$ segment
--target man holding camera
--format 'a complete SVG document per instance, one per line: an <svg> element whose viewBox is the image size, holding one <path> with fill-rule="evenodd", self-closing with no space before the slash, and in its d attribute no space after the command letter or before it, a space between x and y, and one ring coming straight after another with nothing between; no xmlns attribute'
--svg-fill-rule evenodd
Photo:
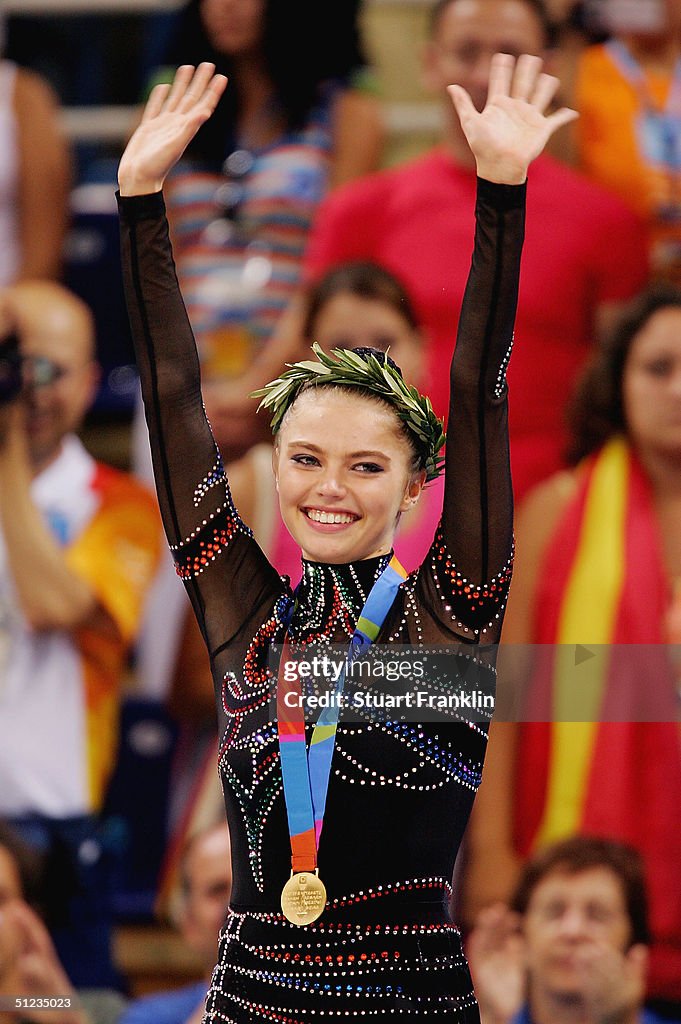
<svg viewBox="0 0 681 1024"><path fill-rule="evenodd" d="M10 820L29 843L46 854L53 874L52 924L60 955L73 981L79 985L110 984L102 851L96 823L115 756L119 689L129 647L137 627L144 595L154 569L160 541L158 515L153 498L128 476L94 462L75 434L93 398L99 377L94 358L94 328L90 312L80 300L55 283L37 282L19 284L0 294L0 450L0 816Z"/></svg>

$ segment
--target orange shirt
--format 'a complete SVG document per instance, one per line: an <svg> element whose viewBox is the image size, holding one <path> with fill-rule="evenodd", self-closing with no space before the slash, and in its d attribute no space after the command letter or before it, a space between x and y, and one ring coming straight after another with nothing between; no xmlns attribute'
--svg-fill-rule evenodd
<svg viewBox="0 0 681 1024"><path fill-rule="evenodd" d="M591 178L616 193L635 211L644 217L649 225L653 269L657 274L678 279L681 265L681 174L670 168L655 167L646 162L639 140L639 124L645 105L640 87L625 75L605 44L586 48L580 59L576 82L576 106L580 114L576 127L580 168ZM672 82L672 75L645 74L646 90L654 110L663 111L668 101ZM660 216L662 207L676 208L678 220Z"/></svg>
<svg viewBox="0 0 681 1024"><path fill-rule="evenodd" d="M8 567L6 546L0 533L0 683L0 815L15 816L34 813L59 818L76 816L100 809L116 753L120 685L127 655L139 623L145 592L152 578L160 545L160 521L155 499L132 478L95 462L74 436L66 438L59 457L32 482L32 497L62 549L72 571L89 583L113 624L77 630L34 630L21 611Z"/></svg>
<svg viewBox="0 0 681 1024"><path fill-rule="evenodd" d="M141 618L146 591L151 582L161 543L160 521L155 499L134 478L98 463L91 484L92 492L98 496L99 506L86 528L67 550L66 557L71 569L88 582L116 626L116 636L83 629L77 634L76 643L80 654L84 685L87 769L89 794L92 807L100 808L114 763L117 746L119 690L129 648L135 638Z"/></svg>

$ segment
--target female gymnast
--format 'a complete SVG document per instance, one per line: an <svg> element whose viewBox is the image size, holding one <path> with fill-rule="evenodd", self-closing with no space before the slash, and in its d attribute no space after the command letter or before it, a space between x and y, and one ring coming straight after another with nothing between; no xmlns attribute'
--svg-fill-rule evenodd
<svg viewBox="0 0 681 1024"><path fill-rule="evenodd" d="M219 763L231 831L234 886L206 1008L207 1021L306 1022L316 1018L400 1017L480 1021L457 929L446 910L454 862L482 770L487 729L475 722L335 721L324 716L313 732L289 708L286 673L269 668L272 644L380 644L474 648L498 642L511 571L512 495L508 453L505 371L512 341L522 243L527 169L555 129L577 115L565 109L546 115L558 82L542 72L539 57L494 56L487 105L478 112L464 90L452 85L451 95L477 163L476 243L451 366L451 399L442 519L424 563L408 577L391 554L397 520L441 469L442 428L429 405L380 354L342 350L291 366L261 396L274 417L273 467L283 519L301 548L304 574L295 595L266 559L232 504L222 461L203 410L196 350L175 275L161 191L165 177L202 123L211 115L226 84L210 64L179 68L172 85L157 87L121 161L119 175L124 271L162 514L178 573L184 579L210 654L221 728Z"/></svg>

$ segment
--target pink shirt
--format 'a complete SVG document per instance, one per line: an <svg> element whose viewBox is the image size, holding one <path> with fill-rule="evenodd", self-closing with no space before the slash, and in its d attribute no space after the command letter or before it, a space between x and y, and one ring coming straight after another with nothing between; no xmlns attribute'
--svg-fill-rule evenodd
<svg viewBox="0 0 681 1024"><path fill-rule="evenodd" d="M626 299L645 286L648 273L645 237L641 222L617 199L550 157L541 156L530 169L527 222L514 350L509 374L511 447L516 498L560 467L565 441L564 410L576 376L592 346L596 310L601 304ZM475 175L457 164L440 148L416 160L366 178L336 191L322 206L311 239L306 262L308 279L315 279L332 266L350 259L373 259L400 276L412 296L429 337L429 393L438 414L446 413L448 394L448 369L469 266L474 227Z"/></svg>

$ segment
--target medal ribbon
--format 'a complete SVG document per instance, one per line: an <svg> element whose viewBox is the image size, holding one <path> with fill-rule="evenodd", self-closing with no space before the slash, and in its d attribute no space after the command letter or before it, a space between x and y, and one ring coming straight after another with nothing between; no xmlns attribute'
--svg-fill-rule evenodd
<svg viewBox="0 0 681 1024"><path fill-rule="evenodd" d="M284 640L277 685L277 710L280 759L291 846L293 872L314 872L317 864L317 852L322 829L342 695L347 667L361 651L369 647L375 640L407 574L398 559L394 556L373 585L358 619L350 643L345 667L341 672L335 686L333 706L323 709L314 728L309 749L306 745L302 687L298 674L293 682L285 678L284 664L290 665L288 631ZM290 693L296 696L293 708L287 705L286 698Z"/></svg>

